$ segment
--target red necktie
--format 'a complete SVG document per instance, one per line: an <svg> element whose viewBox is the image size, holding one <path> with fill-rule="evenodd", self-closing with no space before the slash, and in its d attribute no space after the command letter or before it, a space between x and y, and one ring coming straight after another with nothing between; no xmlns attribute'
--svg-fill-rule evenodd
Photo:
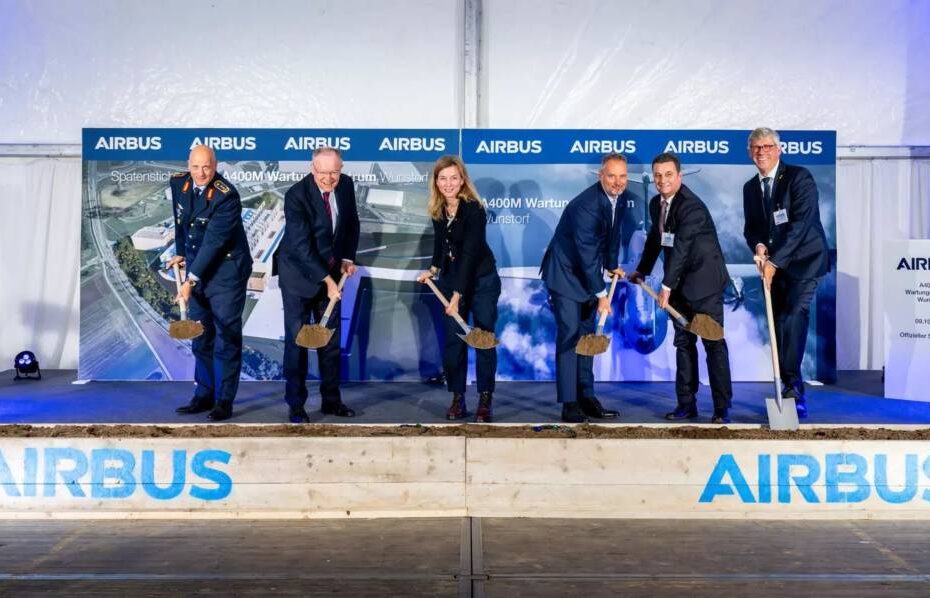
<svg viewBox="0 0 930 598"><path fill-rule="evenodd" d="M326 213L331 223L332 221L332 214L331 207L329 201L330 191L322 192L322 197Z"/></svg>

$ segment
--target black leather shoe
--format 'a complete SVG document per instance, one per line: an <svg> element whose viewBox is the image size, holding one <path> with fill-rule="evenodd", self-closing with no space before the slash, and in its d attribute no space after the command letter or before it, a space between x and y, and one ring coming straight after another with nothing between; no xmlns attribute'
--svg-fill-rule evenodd
<svg viewBox="0 0 930 598"><path fill-rule="evenodd" d="M599 401L596 397L588 398L582 397L578 399L578 404L583 412L587 417L599 419L613 419L619 417L619 411L604 409Z"/></svg>
<svg viewBox="0 0 930 598"><path fill-rule="evenodd" d="M453 393L452 401L446 413L446 420L457 420L465 418L468 414L466 405L464 395L460 393Z"/></svg>
<svg viewBox="0 0 930 598"><path fill-rule="evenodd" d="M210 421L222 421L230 419L233 414L231 401L218 401L210 413L207 416Z"/></svg>
<svg viewBox="0 0 930 598"><path fill-rule="evenodd" d="M692 404L688 405L678 405L674 411L670 412L665 415L665 420L675 421L687 419L694 419L698 417L698 413L696 404Z"/></svg>
<svg viewBox="0 0 930 598"><path fill-rule="evenodd" d="M491 392L481 392L479 396L479 401L474 422L477 423L492 423L493 418L492 403L493 396Z"/></svg>
<svg viewBox="0 0 930 598"><path fill-rule="evenodd" d="M711 423L718 424L727 424L731 422L731 421L728 415L728 409L724 408L723 409L715 408L714 413L711 420Z"/></svg>
<svg viewBox="0 0 930 598"><path fill-rule="evenodd" d="M568 423L587 423L587 418L577 402L572 403L564 403L562 408L561 421Z"/></svg>
<svg viewBox="0 0 930 598"><path fill-rule="evenodd" d="M309 423L310 421L309 416L303 406L299 406L297 407L290 407L289 412L289 421L292 423Z"/></svg>
<svg viewBox="0 0 930 598"><path fill-rule="evenodd" d="M214 408L214 401L200 398L194 396L188 404L177 408L175 413L182 414L195 414L209 411Z"/></svg>
<svg viewBox="0 0 930 598"><path fill-rule="evenodd" d="M340 401L339 403L333 405L325 404L321 405L321 412L326 415L334 415L338 417L344 417L348 418L355 417L356 414L354 410L350 408Z"/></svg>
<svg viewBox="0 0 930 598"><path fill-rule="evenodd" d="M795 400L796 411L799 419L804 419L808 417L808 412L806 404L806 398L802 390L800 393L796 387L787 387L782 394L782 398L791 398Z"/></svg>

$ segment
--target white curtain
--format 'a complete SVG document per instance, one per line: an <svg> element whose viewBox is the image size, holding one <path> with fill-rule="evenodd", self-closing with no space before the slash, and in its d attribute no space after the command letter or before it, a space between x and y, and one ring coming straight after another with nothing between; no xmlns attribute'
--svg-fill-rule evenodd
<svg viewBox="0 0 930 598"><path fill-rule="evenodd" d="M14 355L25 348L35 352L43 369L63 368L76 369L78 364L81 207L81 162L79 158L18 158L0 158L0 295L0 371L11 368Z"/></svg>
<svg viewBox="0 0 930 598"><path fill-rule="evenodd" d="M884 366L882 284L883 242L890 239L930 239L930 160L908 158L838 159L837 168L837 242L838 264L837 297L837 369L880 369Z"/></svg>

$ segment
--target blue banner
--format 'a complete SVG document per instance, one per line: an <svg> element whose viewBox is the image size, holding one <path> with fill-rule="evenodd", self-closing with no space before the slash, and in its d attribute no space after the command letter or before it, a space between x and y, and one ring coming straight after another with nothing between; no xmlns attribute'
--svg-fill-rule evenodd
<svg viewBox="0 0 930 598"><path fill-rule="evenodd" d="M433 161L443 154L459 154L459 131L451 129L135 129L83 129L83 160L186 160L191 149L197 145L207 145L215 150L218 160L287 160L306 161L314 149L325 146L337 148L342 152L345 161L372 161L385 160L408 161Z"/></svg>
<svg viewBox="0 0 930 598"><path fill-rule="evenodd" d="M749 130L530 130L505 129L464 129L462 133L462 157L467 164L596 164L604 154L613 152L625 155L631 164L650 164L653 158L663 152L674 152L684 164L752 164L747 151ZM787 160L800 165L832 165L835 161L836 135L834 131L781 131L782 150Z"/></svg>
<svg viewBox="0 0 930 598"><path fill-rule="evenodd" d="M353 380L416 380L440 374L445 315L436 298L414 279L431 264L434 228L427 212L429 177L436 159L444 154L461 154L487 210L487 237L503 280L497 329L499 380L553 380L555 323L538 270L545 250L567 202L597 181L600 160L605 153L622 153L630 162L619 262L627 271L636 268L650 224L646 205L654 194L651 161L658 153L673 152L681 158L684 183L706 203L715 222L731 281L726 292L726 332L734 381L772 379L761 282L743 237L742 186L757 173L747 151L748 130L219 129L84 129L84 201L82 246L80 378L93 379L190 379L194 365L188 343L169 338L168 323L178 317L173 301L174 281L164 265L173 257L174 222L166 187L172 173L185 170L190 147L205 143L216 150L220 171L241 193L245 227L254 261L244 313L243 380L282 378L283 324L280 292L271 271L271 259L286 226L283 207L285 192L308 174L312 150L326 145L343 151L344 171L354 182L361 228L358 262L362 275L350 278L341 301L343 373ZM613 339L608 352L595 359L595 374L599 380L673 380L676 358L668 316L638 287L619 285L606 331ZM780 131L783 160L810 169L819 190L821 216L831 250L835 250L835 176L836 134L832 131ZM821 283L812 311L804 371L809 378L829 381L835 377L835 271ZM647 280L658 289L661 265Z"/></svg>

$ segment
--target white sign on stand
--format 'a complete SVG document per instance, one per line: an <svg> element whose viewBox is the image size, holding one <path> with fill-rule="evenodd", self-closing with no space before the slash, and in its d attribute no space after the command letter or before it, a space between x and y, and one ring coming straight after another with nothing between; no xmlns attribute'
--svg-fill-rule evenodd
<svg viewBox="0 0 930 598"><path fill-rule="evenodd" d="M930 240L895 240L884 242L884 329L885 397L930 402Z"/></svg>

